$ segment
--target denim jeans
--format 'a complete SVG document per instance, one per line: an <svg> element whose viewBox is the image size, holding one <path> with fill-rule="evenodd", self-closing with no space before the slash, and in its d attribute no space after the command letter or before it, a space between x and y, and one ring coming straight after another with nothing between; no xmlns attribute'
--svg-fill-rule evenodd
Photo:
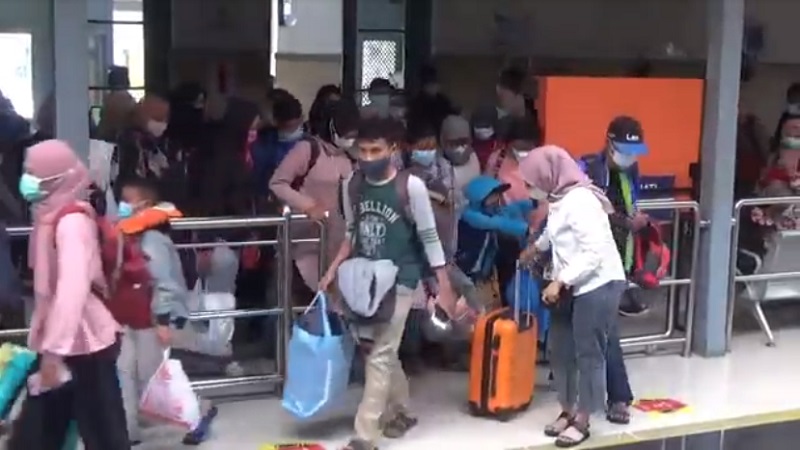
<svg viewBox="0 0 800 450"><path fill-rule="evenodd" d="M620 341L618 326L615 322L609 331L608 336L606 362L606 378L607 400L609 405L622 403L630 405L634 397L629 382Z"/></svg>
<svg viewBox="0 0 800 450"><path fill-rule="evenodd" d="M550 360L559 402L563 408L571 408L576 406L580 413L591 413L603 410L606 402L606 374L609 334L616 325L616 316L620 298L625 288L625 281L611 281L591 291L575 296L572 300L572 311L560 311L552 316L549 340L550 344Z"/></svg>

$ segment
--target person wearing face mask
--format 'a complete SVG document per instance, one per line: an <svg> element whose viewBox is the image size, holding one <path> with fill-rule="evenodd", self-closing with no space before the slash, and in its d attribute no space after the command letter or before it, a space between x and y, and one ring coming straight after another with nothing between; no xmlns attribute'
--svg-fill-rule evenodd
<svg viewBox="0 0 800 450"><path fill-rule="evenodd" d="M480 164L472 146L472 137L469 124L463 117L456 115L451 115L444 120L440 136L440 140L444 155L448 162L453 166L454 178L454 190L457 197L463 199L463 190L468 183L481 174ZM465 203L460 200L456 206L456 217L460 216L460 212Z"/></svg>
<svg viewBox="0 0 800 450"><path fill-rule="evenodd" d="M615 206L615 213L612 217L612 227L627 273L633 271L633 233L648 225L649 217L637 209L639 189L639 175L637 159L647 154L648 148L645 143L644 132L639 121L630 116L620 116L613 119L608 126L606 138L606 146L602 153L583 157L580 162L586 173L598 187L604 191ZM631 291L626 294L621 305L620 313L625 316L636 316L648 312L647 306L637 298L637 291Z"/></svg>
<svg viewBox="0 0 800 450"><path fill-rule="evenodd" d="M498 122L496 108L493 106L484 106L476 109L473 113L471 118L472 136L474 151L478 158L482 172L486 170L489 157L499 149L500 141L498 138L497 128Z"/></svg>
<svg viewBox="0 0 800 450"><path fill-rule="evenodd" d="M613 119L608 128L606 139L606 148L602 153L585 157L580 160L579 164L595 185L604 192L614 208L614 213L609 216L613 236L626 273L631 274L633 268L633 233L637 231L648 224L649 218L637 209L639 179L637 158L648 153L641 124L633 117L621 116ZM607 376L607 398L608 402L607 419L612 423L627 424L630 419L628 410L633 398L618 336L610 334L608 343ZM624 316L633 316L645 314L648 310L646 304L640 300L641 289L627 289L623 295L620 305L619 313Z"/></svg>
<svg viewBox="0 0 800 450"><path fill-rule="evenodd" d="M347 268L360 267L380 273L381 278L393 277L390 293L394 298L387 308L389 312L380 322L365 323L352 314L345 314L354 320L353 329L358 336L372 342L365 363L365 386L354 424L355 435L341 450L376 450L382 437L396 439L402 437L419 422L410 411L408 381L398 357L398 352L416 289L426 272L433 272L439 286L439 306L449 314L453 314L455 301L446 269L446 262L427 190L423 181L411 174L400 172L391 164L391 156L402 136L402 125L394 119L371 118L361 121L358 132L358 170L343 183L342 192L346 229L345 238L319 285L319 290L328 290L340 271L345 273L337 282L344 300L342 304L345 311L364 299L348 294L370 288L359 283L370 283L370 278L350 276L353 272ZM387 274L383 269L390 263L396 268L395 275Z"/></svg>
<svg viewBox="0 0 800 450"><path fill-rule="evenodd" d="M786 91L785 106L777 124L770 143L770 151L773 153L777 153L780 149L783 136L783 130L785 122L793 117L800 116L800 83L796 82L790 85Z"/></svg>
<svg viewBox="0 0 800 450"><path fill-rule="evenodd" d="M125 181L136 178L141 178L161 180L169 168L169 160L166 150L164 135L167 128L170 111L169 104L164 96L150 92L138 103L128 117L129 121L118 140L115 158L118 163L118 173L115 185L115 196L118 200L121 194L119 186Z"/></svg>
<svg viewBox="0 0 800 450"><path fill-rule="evenodd" d="M774 156L774 161L765 172L756 191L757 195L763 197L780 197L796 195L800 192L800 115L789 117L784 121L778 154ZM800 207L793 205L777 205L760 209L755 207L751 214L753 221L763 229L793 230L800 228ZM763 238L766 233L751 233L761 241L759 246L747 245L746 248L760 255L765 253Z"/></svg>
<svg viewBox="0 0 800 450"><path fill-rule="evenodd" d="M29 265L33 275L35 301L28 337L28 347L39 355L35 367L41 394L27 396L4 448L11 450L58 450L64 447L70 422L76 421L86 450L130 450L122 397L116 367L121 329L102 299L93 293L92 284L105 285L95 212L86 201L91 182L88 170L71 148L62 141L48 140L28 148L24 163L24 173L19 183L20 194L32 205L33 227L29 243ZM83 211L67 214L65 208L77 208Z"/></svg>
<svg viewBox="0 0 800 450"><path fill-rule="evenodd" d="M288 92L281 90L279 95L273 97L272 114L273 125L260 131L257 135L257 139L253 146L253 180L258 200L259 210L265 213L274 214L279 206L275 205L269 187L270 179L283 160L296 145L300 141L308 137L304 128L303 110L300 101Z"/></svg>
<svg viewBox="0 0 800 450"><path fill-rule="evenodd" d="M306 214L315 221L324 221L327 231L327 255L331 255L340 247L345 231L339 192L341 182L352 174L353 165L349 155L355 145L359 116L359 110L353 101L344 99L326 105L318 117L327 124L318 135L299 142L294 150L287 155L275 171L269 185L272 192L281 203L289 205L294 211ZM320 250L318 244L299 244L292 250L295 264L304 282L313 292L319 284L319 264ZM311 238L318 234L316 224L298 224L293 227L294 239Z"/></svg>
<svg viewBox="0 0 800 450"><path fill-rule="evenodd" d="M503 193L505 203L509 204L530 198L519 170L521 160L522 162L538 144L540 140L539 128L535 123L524 117L509 117L502 120L500 126L506 129L503 144L490 156L485 174L495 178L502 183L510 186ZM506 292L507 285L513 278L516 272L516 263L521 249L519 240L500 235L498 254L496 258L496 264L499 287L501 292ZM547 206L545 201L541 201L528 218L533 229L537 229L544 220L547 212Z"/></svg>
<svg viewBox="0 0 800 450"><path fill-rule="evenodd" d="M566 150L555 146L544 146L533 150L521 164L520 169L531 199L549 201L547 225L541 236L524 251L521 259L526 262L534 259L538 253L550 250L552 255L552 280L542 292L544 303L559 307L553 309L549 334L550 360L561 412L555 420L545 427L545 434L556 439L556 447L565 448L579 445L589 438L590 418L593 413L604 410L606 405L606 371L609 339L618 334L616 313L620 299L627 285L626 275L610 226L609 217L615 210L611 201L587 176Z"/></svg>
<svg viewBox="0 0 800 450"><path fill-rule="evenodd" d="M182 332L187 325L189 293L178 250L170 236L170 220L182 217L182 213L171 203L161 201L157 185L148 180L138 179L126 182L122 188L122 200L119 205L117 228L122 234L138 241L141 250L146 257L149 271L154 285L151 309L153 316L153 327L142 329L124 328L120 352L117 364L125 408L129 435L132 445L140 444L143 438L139 418L139 402L149 381L162 363L164 350L173 346L175 332ZM207 438L211 422L216 416L218 410L205 400L202 405L204 416L197 428L184 437L184 444L197 445Z"/></svg>

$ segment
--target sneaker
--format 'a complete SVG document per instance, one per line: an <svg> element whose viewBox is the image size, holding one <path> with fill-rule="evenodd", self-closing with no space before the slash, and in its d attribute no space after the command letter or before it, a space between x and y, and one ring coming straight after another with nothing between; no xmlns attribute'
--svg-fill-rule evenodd
<svg viewBox="0 0 800 450"><path fill-rule="evenodd" d="M624 317L635 317L644 315L649 312L649 307L641 303L634 301L629 301L624 304L620 305L619 314Z"/></svg>
<svg viewBox="0 0 800 450"><path fill-rule="evenodd" d="M210 433L211 425L218 412L217 406L213 406L205 414L196 428L185 435L182 443L185 445L191 445L195 446L204 442L208 437Z"/></svg>

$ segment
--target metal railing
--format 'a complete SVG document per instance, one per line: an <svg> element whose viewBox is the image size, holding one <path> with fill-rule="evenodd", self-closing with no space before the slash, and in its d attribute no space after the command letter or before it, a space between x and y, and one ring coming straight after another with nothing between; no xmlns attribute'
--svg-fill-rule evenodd
<svg viewBox="0 0 800 450"><path fill-rule="evenodd" d="M665 330L660 333L649 335L634 336L621 339L622 348L648 347L652 346L682 344L682 355L686 357L691 356L695 307L697 263L699 250L699 239L701 222L699 204L694 201L642 201L637 205L641 211L666 210L674 211L672 223L672 237L670 271L669 278L661 281L659 286L668 287L668 295ZM681 210L689 210L691 214L692 237L690 263L690 277L677 279L682 227ZM677 328L676 324L680 310L678 291L679 286L687 286L688 292L686 299L685 321L684 332L682 336L676 336Z"/></svg>
<svg viewBox="0 0 800 450"><path fill-rule="evenodd" d="M746 282L773 281L800 278L800 271L788 272L765 273L746 275L737 275L737 263L740 246L739 241L742 219L741 215L743 208L754 206L778 206L783 205L787 206L800 204L800 196L787 197L752 198L739 200L734 206L730 253L728 289L728 298L726 324L726 349L730 352L733 335L733 326L736 303L736 284ZM759 322L765 318L760 302L756 302L754 307L756 313L760 318ZM767 326L765 330L771 345L775 339L771 336L771 332Z"/></svg>
<svg viewBox="0 0 800 450"><path fill-rule="evenodd" d="M266 293L265 304L271 304L271 295L277 295L279 307L192 312L189 316L189 321L203 321L229 318L278 317L280 326L277 333L276 360L276 373L209 379L191 382L193 387L200 390L243 386L259 384L274 384L280 389L286 376L286 353L289 343L294 312L303 311L302 307L294 308L292 304L292 280L293 276L291 251L294 244L303 243L320 243L320 270L325 268L327 236L324 223L319 224L320 233L318 238L292 240L292 224L296 222L309 221L308 216L301 214L294 214L286 207L282 216L239 218L188 218L172 220L170 224L173 230L188 231L232 229L266 229L275 228L279 230L278 239L265 240L176 244L179 249L195 249L220 247L273 246L278 247L277 257L279 274L276 278L278 292L272 292L268 289ZM18 329L0 330L0 339L27 335L30 328ZM11 237L25 237L31 233L32 227L9 227L7 231Z"/></svg>

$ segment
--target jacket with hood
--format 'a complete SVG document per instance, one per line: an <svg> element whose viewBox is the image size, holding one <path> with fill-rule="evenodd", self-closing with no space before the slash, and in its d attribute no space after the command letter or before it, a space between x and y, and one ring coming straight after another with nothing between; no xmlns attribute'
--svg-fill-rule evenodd
<svg viewBox="0 0 800 450"><path fill-rule="evenodd" d="M468 184L464 190L468 204L459 221L458 235L459 243L455 260L461 270L475 280L487 279L491 273L498 247L497 240L498 234L522 240L528 235L529 226L527 218L537 206L536 202L530 199L513 202L492 210L483 203L492 194L502 194L509 187L492 177L480 176Z"/></svg>
<svg viewBox="0 0 800 450"><path fill-rule="evenodd" d="M170 220L182 217L181 213L171 203L162 203L138 213L131 217L120 221L117 226L124 235L138 235L140 239L139 244L143 252L147 257L147 264L154 286L151 307L152 312L158 324L167 325L174 320L186 319L188 315L188 292L182 264L178 251L168 232Z"/></svg>

